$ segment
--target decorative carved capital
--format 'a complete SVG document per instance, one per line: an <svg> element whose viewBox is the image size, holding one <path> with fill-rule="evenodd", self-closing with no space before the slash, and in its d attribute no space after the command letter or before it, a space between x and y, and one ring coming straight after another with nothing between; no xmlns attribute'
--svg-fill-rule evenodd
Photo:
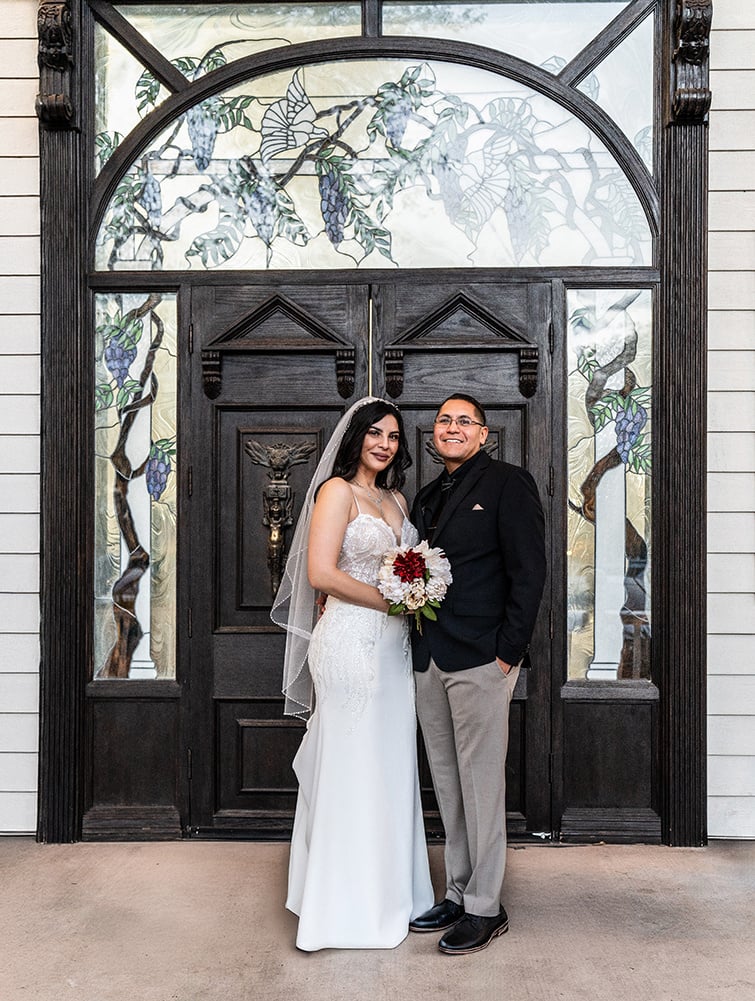
<svg viewBox="0 0 755 1001"><path fill-rule="evenodd" d="M400 397L403 391L404 373L404 352L399 349L387 349L385 352L385 378L386 390L389 396L393 399Z"/></svg>
<svg viewBox="0 0 755 1001"><path fill-rule="evenodd" d="M36 112L42 124L49 128L63 128L72 126L74 110L71 94L71 80L74 61L73 50L74 37L72 13L69 0L59 0L55 2L40 0L37 22L38 28L38 63L40 71L40 87L36 102Z"/></svg>
<svg viewBox="0 0 755 1001"><path fill-rule="evenodd" d="M537 347L521 347L519 350L519 388L522 395L526 398L532 397L536 392L538 381L538 373L539 355Z"/></svg>
<svg viewBox="0 0 755 1001"><path fill-rule="evenodd" d="M219 396L221 389L221 372L222 358L220 352L216 351L204 350L202 353L202 372L204 392L209 399L215 399Z"/></svg>
<svg viewBox="0 0 755 1001"><path fill-rule="evenodd" d="M344 348L336 350L336 375L337 389L340 396L344 399L348 399L353 395L355 387L355 374L356 354L354 348Z"/></svg>
<svg viewBox="0 0 755 1001"><path fill-rule="evenodd" d="M683 122L703 122L709 110L711 101L711 92L709 88L709 42L712 23L713 7L712 0L677 0L673 32L674 46L672 72L672 120Z"/></svg>

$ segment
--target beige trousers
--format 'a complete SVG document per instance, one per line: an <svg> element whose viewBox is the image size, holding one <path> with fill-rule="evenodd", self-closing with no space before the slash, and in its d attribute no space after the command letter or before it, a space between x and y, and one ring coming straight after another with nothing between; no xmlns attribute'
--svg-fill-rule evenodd
<svg viewBox="0 0 755 1001"><path fill-rule="evenodd" d="M428 755L433 782L445 831L446 898L463 905L468 913L484 916L498 915L500 907L506 856L505 763L508 742L510 704L519 671L518 664L505 676L496 662L465 670L444 673L431 659L427 672L416 672L417 711Z"/></svg>

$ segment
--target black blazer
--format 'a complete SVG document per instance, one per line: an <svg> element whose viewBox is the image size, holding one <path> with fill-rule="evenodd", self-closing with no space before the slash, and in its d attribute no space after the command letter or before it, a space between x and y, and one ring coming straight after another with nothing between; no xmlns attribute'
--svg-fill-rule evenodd
<svg viewBox="0 0 755 1001"><path fill-rule="evenodd" d="M451 671L471 668L492 662L496 656L513 665L521 661L527 653L542 594L546 571L543 511L533 477L521 467L494 460L482 452L452 492L440 516L432 544L444 550L450 562L453 581L437 613L437 623L423 617L421 636L415 627L412 632L414 670L426 671L431 657L442 670ZM427 538L427 504L439 480L434 480L419 491L412 508L412 520L422 538Z"/></svg>

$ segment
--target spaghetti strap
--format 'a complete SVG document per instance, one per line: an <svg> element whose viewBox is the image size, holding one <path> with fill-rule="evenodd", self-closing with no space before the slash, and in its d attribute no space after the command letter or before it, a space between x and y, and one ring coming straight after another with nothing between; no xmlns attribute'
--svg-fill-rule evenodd
<svg viewBox="0 0 755 1001"><path fill-rule="evenodd" d="M393 490L389 491L389 492L395 503L401 513L403 517L408 519L408 512L404 510L404 509L398 500L394 491Z"/></svg>
<svg viewBox="0 0 755 1001"><path fill-rule="evenodd" d="M348 485L351 487L353 497L357 508L358 514L362 514L361 509L359 503L358 498L351 484Z"/></svg>

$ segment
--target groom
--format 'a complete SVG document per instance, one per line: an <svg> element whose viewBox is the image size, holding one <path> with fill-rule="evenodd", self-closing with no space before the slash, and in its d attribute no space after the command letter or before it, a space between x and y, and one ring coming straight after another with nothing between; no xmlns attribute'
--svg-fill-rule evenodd
<svg viewBox="0 0 755 1001"><path fill-rule="evenodd" d="M446 898L410 923L415 932L445 932L438 945L445 954L466 954L484 949L492 939L508 930L508 919L501 902L506 846L505 773L510 702L536 619L546 572L543 513L533 478L520 467L491 459L482 448L488 436L485 411L473 397L455 393L441 404L434 421L433 441L446 470L417 494L411 516L421 536L446 552L454 579L438 612L437 622L423 619L423 633L413 632L413 655L417 692L417 710L445 832Z"/></svg>

